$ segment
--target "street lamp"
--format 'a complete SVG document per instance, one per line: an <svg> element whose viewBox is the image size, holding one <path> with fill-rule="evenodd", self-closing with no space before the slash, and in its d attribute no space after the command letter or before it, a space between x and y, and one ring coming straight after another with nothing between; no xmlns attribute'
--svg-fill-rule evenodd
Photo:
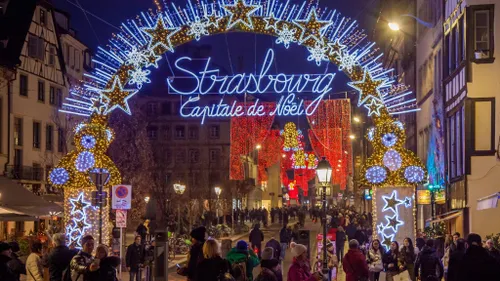
<svg viewBox="0 0 500 281"><path fill-rule="evenodd" d="M180 184L174 184L173 187L176 194L180 196L178 197L182 196L186 188L186 185ZM180 220L180 203L178 203L178 224L177 231L180 235L181 218Z"/></svg>
<svg viewBox="0 0 500 281"><path fill-rule="evenodd" d="M326 210L326 188L330 183L332 172L332 168L330 164L326 159L326 157L322 157L322 160L318 164L316 171L317 178L321 185L323 190L322 197L322 201L323 237L323 273L324 279L328 280L328 272L327 249L326 245L327 233Z"/></svg>
<svg viewBox="0 0 500 281"><path fill-rule="evenodd" d="M102 222L103 224L102 217L102 208L105 206L107 198L107 192L103 192L103 186L108 182L110 177L110 173L105 169L99 168L95 168L89 172L89 177L92 183L96 185L97 191L92 192L92 200L93 206L99 206L99 244L102 244L102 227L103 229Z"/></svg>
<svg viewBox="0 0 500 281"><path fill-rule="evenodd" d="M216 186L215 188L214 186L214 190L217 196L216 209L217 224L219 224L219 216L218 211L219 203L219 199L222 189L220 187Z"/></svg>
<svg viewBox="0 0 500 281"><path fill-rule="evenodd" d="M353 140L356 138L354 134L350 134L349 137L352 141Z"/></svg>
<svg viewBox="0 0 500 281"><path fill-rule="evenodd" d="M400 27L398 23L394 22L389 22L388 25L391 30L395 31L399 31L400 29Z"/></svg>
<svg viewBox="0 0 500 281"><path fill-rule="evenodd" d="M358 117L356 115L353 119L353 121L356 123L358 123L362 120Z"/></svg>
<svg viewBox="0 0 500 281"><path fill-rule="evenodd" d="M257 150L259 150L263 147L259 144L257 144L256 147Z"/></svg>
<svg viewBox="0 0 500 281"><path fill-rule="evenodd" d="M146 204L149 203L150 199L150 197L149 196L145 196L144 200Z"/></svg>

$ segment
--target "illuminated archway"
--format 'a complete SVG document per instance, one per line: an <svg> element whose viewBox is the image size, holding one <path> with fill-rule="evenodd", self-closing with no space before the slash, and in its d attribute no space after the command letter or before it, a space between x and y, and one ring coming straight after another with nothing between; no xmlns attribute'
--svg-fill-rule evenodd
<svg viewBox="0 0 500 281"><path fill-rule="evenodd" d="M373 119L376 126L369 130L367 137L374 145L374 154L368 159L363 171L366 184L379 187L404 186L412 187L426 180L426 171L420 160L410 151L404 149L405 138L404 125L390 116L417 110L414 99L405 101L405 97L411 93L406 86L397 84L395 80L389 76L392 70L383 68L379 62L382 55L377 55L373 43L365 42L365 35L358 31L356 22L343 17L336 11L322 10L309 4L294 5L276 0L236 0L230 4L224 1L209 3L201 1L196 4L188 3L185 8L164 5L156 12L141 13L138 17L121 25L122 32L113 36L106 47L99 47L95 60L96 68L92 73L86 75L89 80L80 88L72 90L61 111L89 117L88 121L75 127L75 150L67 154L50 173L49 182L55 186L64 188L72 192L65 192L67 230L71 240L77 242L86 231L96 234L95 228L88 225L87 212L96 212L95 208L85 208L89 194L88 187L92 186L88 176L89 172L95 169L106 169L111 175L106 187L121 183L119 171L105 153L114 135L107 125L107 118L114 110L119 109L131 114L127 101L137 93L145 83L150 83L151 68L157 68L163 54L174 51L177 46L207 36L235 31L263 34L277 37L276 44L283 44L287 50L291 43L305 46L309 52L306 59L320 65L331 61L352 80L348 84L359 92L358 105L367 109L367 115ZM397 228L389 221L383 228L381 233L391 228L397 233ZM234 93L250 92L250 88L239 88ZM267 75L266 79L279 81L279 74L275 77ZM109 227L105 227L103 235L109 235ZM254 92L259 92L258 86L255 86Z"/></svg>

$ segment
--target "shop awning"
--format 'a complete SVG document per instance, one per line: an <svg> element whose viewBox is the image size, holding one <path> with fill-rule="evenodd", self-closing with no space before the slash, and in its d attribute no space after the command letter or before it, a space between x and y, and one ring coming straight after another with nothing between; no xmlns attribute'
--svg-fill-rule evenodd
<svg viewBox="0 0 500 281"><path fill-rule="evenodd" d="M500 197L500 192L498 192L482 198L481 198L477 200L477 210L483 210L487 209L496 208L498 207L498 200Z"/></svg>
<svg viewBox="0 0 500 281"><path fill-rule="evenodd" d="M62 207L54 203L49 202L31 192L16 182L5 177L0 177L0 221L18 221L22 220L26 221L30 221L37 217L44 217L48 216L52 213L61 212L63 211Z"/></svg>
<svg viewBox="0 0 500 281"><path fill-rule="evenodd" d="M434 217L426 220L426 224L437 223L437 222L446 221L456 218L462 215L463 211L461 210L457 210L449 212L448 212Z"/></svg>

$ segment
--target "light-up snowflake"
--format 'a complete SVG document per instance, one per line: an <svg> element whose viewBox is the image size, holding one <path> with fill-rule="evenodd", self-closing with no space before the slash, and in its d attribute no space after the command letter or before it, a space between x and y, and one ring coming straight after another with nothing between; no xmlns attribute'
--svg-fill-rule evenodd
<svg viewBox="0 0 500 281"><path fill-rule="evenodd" d="M145 83L151 83L151 81L148 77L151 72L150 70L144 70L140 68L133 70L129 70L130 79L129 82L130 85L136 84L138 88L142 88L142 85Z"/></svg>
<svg viewBox="0 0 500 281"><path fill-rule="evenodd" d="M278 30L278 37L276 40L276 44L280 44L283 43L286 49L288 49L291 42L292 43L297 42L296 37L295 39L295 34L298 30L295 28L289 29L288 25L284 23L282 30Z"/></svg>
<svg viewBox="0 0 500 281"><path fill-rule="evenodd" d="M327 55L328 47L325 47L318 43L316 43L314 47L308 47L310 54L307 59L308 61L312 61L314 60L318 66L320 66L322 61L327 61L329 60Z"/></svg>
<svg viewBox="0 0 500 281"><path fill-rule="evenodd" d="M343 53L337 57L339 60L339 64L338 69L341 71L347 71L348 73L352 73L354 66L358 65L357 56L357 51L355 51L351 54L350 55L347 51L345 52L340 52L338 53Z"/></svg>
<svg viewBox="0 0 500 281"><path fill-rule="evenodd" d="M140 68L143 65L147 63L147 56L145 52L141 50L139 50L135 47L133 47L130 51L126 52L127 58L126 62L124 62L128 65L132 65L136 68Z"/></svg>
<svg viewBox="0 0 500 281"><path fill-rule="evenodd" d="M188 31L187 34L189 36L193 35L197 41L199 41L202 35L209 35L207 28L210 23L208 23L201 21L195 21L197 22L192 22Z"/></svg>

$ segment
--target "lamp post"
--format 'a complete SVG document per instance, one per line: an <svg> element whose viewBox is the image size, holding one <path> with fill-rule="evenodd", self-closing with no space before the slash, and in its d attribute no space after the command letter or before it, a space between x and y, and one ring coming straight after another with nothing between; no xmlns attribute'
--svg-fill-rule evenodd
<svg viewBox="0 0 500 281"><path fill-rule="evenodd" d="M103 229L102 222L103 224L102 217L102 208L105 206L107 197L107 192L103 192L103 186L108 182L110 175L106 169L97 168L89 171L89 177L92 182L96 185L97 191L92 192L92 206L99 206L99 244L102 244L102 227Z"/></svg>
<svg viewBox="0 0 500 281"><path fill-rule="evenodd" d="M179 197L183 194L186 188L186 185L180 184L174 184L173 187L176 194L180 196ZM180 216L180 202L178 205L178 222L177 233L180 234L181 219Z"/></svg>
<svg viewBox="0 0 500 281"><path fill-rule="evenodd" d="M322 186L322 209L323 231L323 264L322 271L324 280L328 280L328 271L327 250L326 246L327 236L326 208L326 189L329 184L331 179L332 169L330 163L326 159L326 157L322 157L322 160L318 164L316 169L316 173L318 180Z"/></svg>
<svg viewBox="0 0 500 281"><path fill-rule="evenodd" d="M219 224L219 215L218 211L219 205L219 199L222 189L220 187L216 186L215 188L214 186L214 190L217 196L216 209L217 224Z"/></svg>

